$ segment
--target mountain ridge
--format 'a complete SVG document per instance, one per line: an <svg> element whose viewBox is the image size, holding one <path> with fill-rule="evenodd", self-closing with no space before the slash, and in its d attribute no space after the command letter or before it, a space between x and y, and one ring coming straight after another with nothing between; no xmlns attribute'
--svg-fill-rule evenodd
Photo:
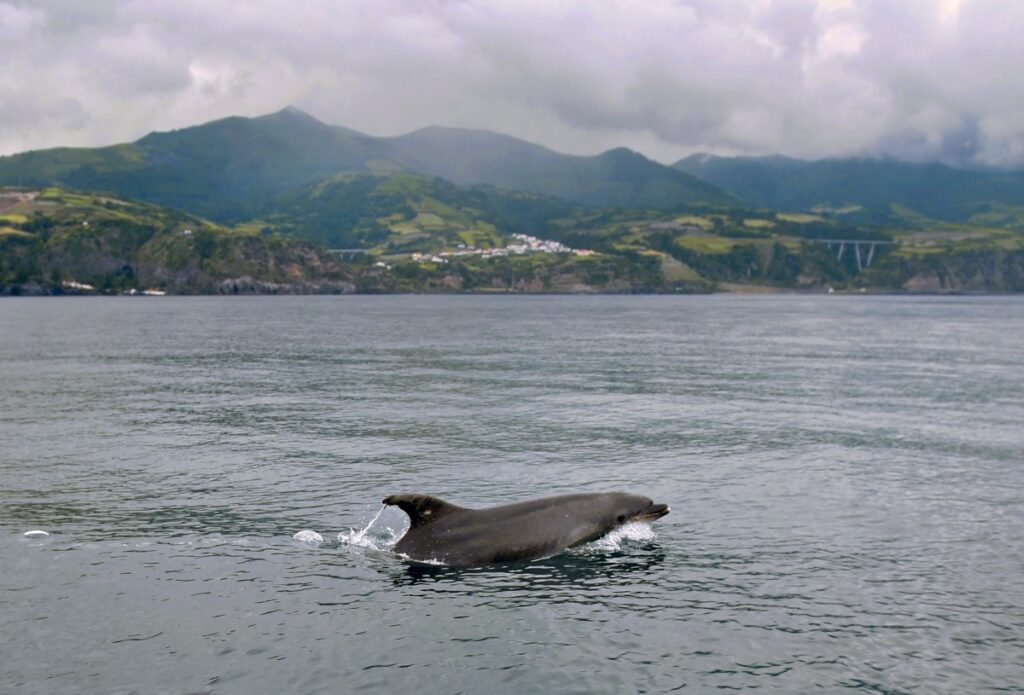
<svg viewBox="0 0 1024 695"><path fill-rule="evenodd" d="M833 158L818 160L800 160L777 155L760 157L721 157L704 154L695 154L677 161L673 166L730 192L748 204L776 209L795 210L859 208L853 219L878 224L900 223L899 214L892 206L902 206L927 217L947 221L992 223L994 215L1002 215L1005 224L1024 229L1024 171L981 171L957 168L943 163L913 163L890 159L854 158Z"/></svg>
<svg viewBox="0 0 1024 695"><path fill-rule="evenodd" d="M0 185L65 186L83 190L107 191L181 209L222 222L239 221L253 215L265 199L337 174L418 173L448 179L459 185L485 184L566 198L572 202L599 206L667 208L694 202L734 203L730 195L692 176L635 154L629 159L605 153L591 157L568 155L504 134L483 130L430 126L396 137L374 137L340 126L329 125L292 106L277 112L253 118L233 116L178 130L150 133L133 142L99 148L62 148L34 151L0 158Z"/></svg>

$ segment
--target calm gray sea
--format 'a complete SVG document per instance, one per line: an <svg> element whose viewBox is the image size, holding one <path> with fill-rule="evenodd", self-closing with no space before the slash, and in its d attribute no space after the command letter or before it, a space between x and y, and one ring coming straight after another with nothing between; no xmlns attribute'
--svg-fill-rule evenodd
<svg viewBox="0 0 1024 695"><path fill-rule="evenodd" d="M986 693L1024 690L1024 297L715 296L688 297L370 297L9 299L0 307L0 693L384 693L611 693L766 689L782 692ZM528 564L466 570L410 565L385 549L406 518L389 508L358 546L337 538L367 526L387 493L422 490L471 507L586 489L633 491L670 504L674 512L641 534ZM317 530L328 540L318 547L291 539L301 529ZM42 541L22 537L31 528L50 532Z"/></svg>

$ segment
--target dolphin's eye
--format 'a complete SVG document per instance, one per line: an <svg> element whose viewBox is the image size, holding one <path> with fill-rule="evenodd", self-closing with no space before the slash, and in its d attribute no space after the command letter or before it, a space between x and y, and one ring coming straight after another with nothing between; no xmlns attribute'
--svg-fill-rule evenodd
<svg viewBox="0 0 1024 695"><path fill-rule="evenodd" d="M623 514L619 514L617 517L617 522L620 524L624 523L627 517Z"/></svg>

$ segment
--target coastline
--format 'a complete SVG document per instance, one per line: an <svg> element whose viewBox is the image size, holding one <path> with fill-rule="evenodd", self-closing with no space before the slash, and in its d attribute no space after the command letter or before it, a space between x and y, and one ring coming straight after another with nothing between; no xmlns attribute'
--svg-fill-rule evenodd
<svg viewBox="0 0 1024 695"><path fill-rule="evenodd" d="M946 290L912 290L881 288L867 288L855 290L839 290L790 288L766 286L746 286L723 282L720 287L706 291L659 291L641 288L633 289L584 289L574 291L493 289L465 290L433 288L419 291L339 288L321 289L282 287L234 292L161 292L157 294L71 290L59 287L40 287L0 286L0 299L37 298L124 298L152 300L162 297L237 297L308 296L555 296L571 297L588 296L696 296L723 295L746 296L776 296L780 295L840 297L885 296L907 297L920 296L948 297L961 296L1024 296L1024 292L1007 291L954 289Z"/></svg>

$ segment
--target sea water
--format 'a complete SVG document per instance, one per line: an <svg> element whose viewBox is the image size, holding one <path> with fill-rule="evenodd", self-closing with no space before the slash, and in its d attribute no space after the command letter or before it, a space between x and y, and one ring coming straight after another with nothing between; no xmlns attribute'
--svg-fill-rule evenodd
<svg viewBox="0 0 1024 695"><path fill-rule="evenodd" d="M671 297L357 297L9 299L0 306L0 693L354 692L541 692L598 693L738 690L985 693L1020 690L1024 673L1024 301L1015 297L839 297L782 295ZM546 495L599 490L628 490L672 506L671 514L650 524L629 526L582 549L513 566L454 569L406 562L390 550L408 520L381 498L397 492L429 492L464 506L487 506ZM324 543L292 540L300 530L317 531Z"/></svg>

